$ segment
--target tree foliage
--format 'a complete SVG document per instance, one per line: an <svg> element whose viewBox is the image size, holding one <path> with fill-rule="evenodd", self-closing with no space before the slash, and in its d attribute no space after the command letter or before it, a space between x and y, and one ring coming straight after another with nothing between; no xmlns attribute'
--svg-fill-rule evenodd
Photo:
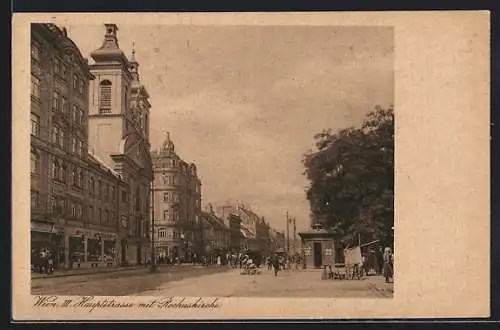
<svg viewBox="0 0 500 330"><path fill-rule="evenodd" d="M309 152L304 156L303 163L306 169L305 174L310 182L309 186L306 192L309 200L312 220L338 232L343 239L344 243L351 244L357 240L358 234L362 236L364 241L372 239L378 239L384 242L392 241L394 182L394 112L392 106L386 109L377 106L374 111L369 113L359 128L350 127L334 133L329 129L320 133L315 136L317 150Z"/></svg>

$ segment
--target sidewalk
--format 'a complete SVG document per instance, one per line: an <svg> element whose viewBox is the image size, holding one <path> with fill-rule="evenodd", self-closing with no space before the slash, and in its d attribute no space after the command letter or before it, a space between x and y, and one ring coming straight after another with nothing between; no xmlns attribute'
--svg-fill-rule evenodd
<svg viewBox="0 0 500 330"><path fill-rule="evenodd" d="M43 279L84 275L93 275L109 273L124 272L136 272L143 271L149 269L149 265L140 265L136 266L131 266L123 267L125 266L111 267L92 268L68 269L56 270L52 275L31 272L31 279ZM174 268L190 266L193 267L202 267L202 266L189 263L184 264L168 265L158 265L158 267L165 268Z"/></svg>

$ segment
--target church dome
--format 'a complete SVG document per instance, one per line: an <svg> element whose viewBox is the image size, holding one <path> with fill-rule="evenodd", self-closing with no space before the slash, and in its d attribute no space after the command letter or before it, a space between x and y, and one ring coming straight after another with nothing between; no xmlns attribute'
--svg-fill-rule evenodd
<svg viewBox="0 0 500 330"><path fill-rule="evenodd" d="M101 62L112 62L117 61L125 63L129 62L128 61L124 53L119 47L117 36L118 27L114 24L105 24L105 34L103 42L101 47L91 53L91 57L93 58L96 63Z"/></svg>
<svg viewBox="0 0 500 330"><path fill-rule="evenodd" d="M169 151L174 152L175 150L175 146L173 142L170 138L170 134L171 133L167 132L165 133L166 137L162 145L162 149L165 151Z"/></svg>

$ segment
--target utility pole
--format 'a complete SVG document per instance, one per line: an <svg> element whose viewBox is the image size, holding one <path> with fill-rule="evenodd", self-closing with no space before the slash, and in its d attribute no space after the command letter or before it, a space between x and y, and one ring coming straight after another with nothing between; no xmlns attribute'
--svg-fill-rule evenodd
<svg viewBox="0 0 500 330"><path fill-rule="evenodd" d="M154 211L155 207L154 200L155 191L154 186L154 182L155 178L153 172L153 179L151 185L151 238L151 260L151 272L156 272L157 269L156 264L156 257L155 238L155 218Z"/></svg>
<svg viewBox="0 0 500 330"><path fill-rule="evenodd" d="M297 254L296 253L296 219L294 216L293 221L293 255Z"/></svg>
<svg viewBox="0 0 500 330"><path fill-rule="evenodd" d="M288 256L290 249L289 225L289 218L288 211L286 211L286 252Z"/></svg>

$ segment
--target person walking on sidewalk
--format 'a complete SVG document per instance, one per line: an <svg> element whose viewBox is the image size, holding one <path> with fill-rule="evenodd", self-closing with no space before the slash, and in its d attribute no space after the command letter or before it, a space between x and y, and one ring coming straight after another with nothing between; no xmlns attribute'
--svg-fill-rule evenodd
<svg viewBox="0 0 500 330"><path fill-rule="evenodd" d="M392 253L390 247L386 247L384 251L383 260L384 264L383 265L383 274L385 278L385 282L389 284L389 279L393 277L393 276Z"/></svg>
<svg viewBox="0 0 500 330"><path fill-rule="evenodd" d="M272 259L272 263L274 271L274 275L277 276L280 269L280 261L277 256L274 256Z"/></svg>
<svg viewBox="0 0 500 330"><path fill-rule="evenodd" d="M218 257L217 255L217 268L220 268L222 263L221 260L220 254Z"/></svg>

